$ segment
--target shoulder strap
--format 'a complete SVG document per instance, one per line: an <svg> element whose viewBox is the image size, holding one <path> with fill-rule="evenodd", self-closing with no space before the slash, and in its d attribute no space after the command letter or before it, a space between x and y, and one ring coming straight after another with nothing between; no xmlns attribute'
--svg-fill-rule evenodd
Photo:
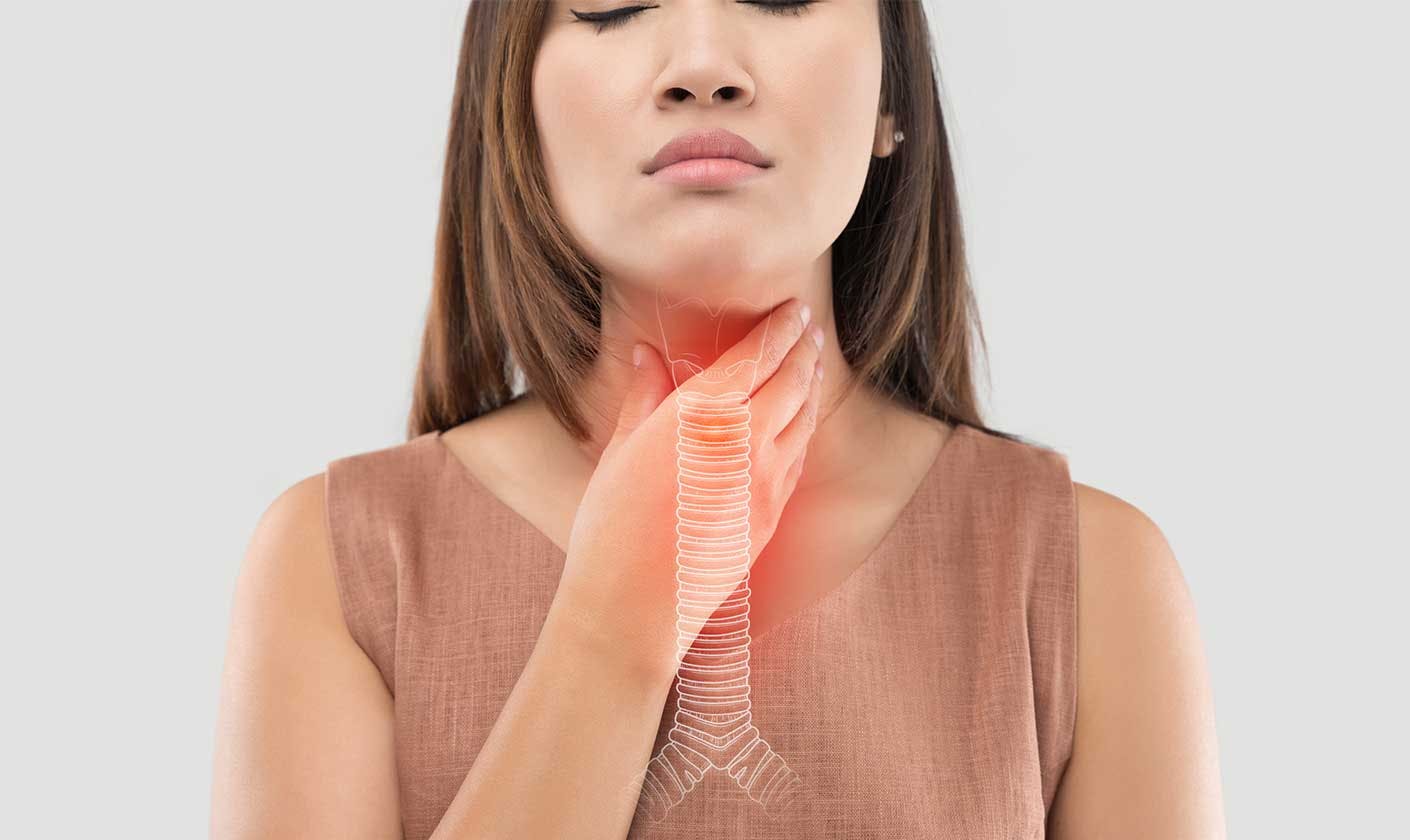
<svg viewBox="0 0 1410 840"><path fill-rule="evenodd" d="M1066 454L1038 444L1011 440L985 433L978 436L982 467L973 471L976 481L968 490L982 497L982 521L976 523L1017 562L1015 583L1022 593L1033 684L1033 701L1045 808L1049 807L1071 755L1077 700L1076 644L1077 572L1077 526L1075 494Z"/></svg>
<svg viewBox="0 0 1410 840"><path fill-rule="evenodd" d="M379 670L390 691L395 692L396 633L402 562L414 552L426 495L426 458L436 453L427 446L430 437L424 435L401 444L328 461L325 473L325 513L338 595L349 632Z"/></svg>

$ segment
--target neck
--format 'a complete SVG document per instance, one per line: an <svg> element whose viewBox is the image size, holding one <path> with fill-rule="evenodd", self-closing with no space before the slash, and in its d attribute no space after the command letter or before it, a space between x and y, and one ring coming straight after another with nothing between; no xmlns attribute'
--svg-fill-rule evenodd
<svg viewBox="0 0 1410 840"><path fill-rule="evenodd" d="M582 384L579 398L589 429L589 437L576 445L592 463L596 463L613 432L623 396L632 375L631 347L639 342L651 345L676 375L678 384L690 372L682 363L671 365L671 359L687 359L706 368L764 319L773 308L793 296L811 307L811 320L825 331L821 356L824 372L818 419L798 487L824 483L848 471L847 453L854 457L881 409L880 402L865 385L848 392L853 374L837 343L831 289L830 254L825 254L810 271L751 288L767 287L766 293L705 295L693 293L658 295L655 289L642 290L604 280L600 347L593 365Z"/></svg>

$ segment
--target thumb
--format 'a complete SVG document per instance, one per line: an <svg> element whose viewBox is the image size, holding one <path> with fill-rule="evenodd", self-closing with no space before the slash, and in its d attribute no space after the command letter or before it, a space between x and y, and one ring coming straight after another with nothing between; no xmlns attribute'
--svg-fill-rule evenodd
<svg viewBox="0 0 1410 840"><path fill-rule="evenodd" d="M674 388L674 383L659 355L650 344L638 343L633 346L633 370L631 379L620 408L617 428L614 436L621 437L628 435L646 421Z"/></svg>

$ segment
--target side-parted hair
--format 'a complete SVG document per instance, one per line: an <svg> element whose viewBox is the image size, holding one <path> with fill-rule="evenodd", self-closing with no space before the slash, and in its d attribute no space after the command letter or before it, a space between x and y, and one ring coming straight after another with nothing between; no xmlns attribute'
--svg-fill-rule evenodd
<svg viewBox="0 0 1410 840"><path fill-rule="evenodd" d="M588 433L574 391L596 356L600 333L601 276L576 245L554 209L538 146L531 96L532 67L549 3L521 0L470 3L462 40L450 121L435 249L433 282L407 430L409 437L449 428L499 407L519 395L518 383L539 395L569 433L581 441ZM883 57L881 111L893 115L906 140L886 159L873 156L858 207L832 247L833 299L839 347L854 372L853 388L865 381L918 411L945 422L971 426L1012 439L1020 438L982 425L973 384L971 345L975 340L987 352L967 271L956 186L928 23L920 0L878 0Z"/></svg>

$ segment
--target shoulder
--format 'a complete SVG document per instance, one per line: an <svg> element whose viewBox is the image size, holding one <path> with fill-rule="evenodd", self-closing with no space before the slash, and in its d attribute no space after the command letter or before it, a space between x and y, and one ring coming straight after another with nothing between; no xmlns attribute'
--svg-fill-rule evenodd
<svg viewBox="0 0 1410 840"><path fill-rule="evenodd" d="M1054 838L1090 836L1101 826L1123 835L1162 837L1223 837L1211 693L1194 604L1182 570L1163 531L1138 507L1112 494L1074 481L1077 529L1077 701L1072 753L1053 806Z"/></svg>
<svg viewBox="0 0 1410 840"><path fill-rule="evenodd" d="M327 470L298 480L278 494L266 507L255 524L237 582L237 601L248 601L251 606L262 605L345 633L358 628L345 620L351 577L367 578L378 571L373 563L368 569L355 568L357 553L348 533L353 524L345 515L369 512L369 506L344 494L342 500L350 509L343 511L337 509L340 493L334 479L344 469L365 467L367 458L365 452L329 463Z"/></svg>
<svg viewBox="0 0 1410 840"><path fill-rule="evenodd" d="M1196 609L1184 575L1164 532L1145 512L1121 498L1088 485L1073 482L1076 510L1079 691L1085 686L1090 694L1107 678L1143 675L1155 680L1159 675L1145 670L1154 667L1169 676L1178 676L1171 668L1191 669L1197 666ZM1140 702L1130 693L1121 698L1122 702Z"/></svg>
<svg viewBox="0 0 1410 840"><path fill-rule="evenodd" d="M299 480L278 494L267 506L256 521L239 574L236 598L254 604L281 605L284 612L341 624L341 616L332 579L330 542L325 511L327 473L321 472Z"/></svg>
<svg viewBox="0 0 1410 840"><path fill-rule="evenodd" d="M1134 505L1114 495L1074 481L1077 531L1079 682L1091 688L1104 676L1132 675L1132 668L1158 662L1161 669L1194 667L1194 649L1198 647L1195 606L1181 568L1164 533L1148 515Z"/></svg>
<svg viewBox="0 0 1410 840"><path fill-rule="evenodd" d="M342 837L374 826L388 832L396 827L395 768L391 745L391 696L381 674L350 634L344 621L334 582L324 510L325 472L296 481L270 502L257 521L237 578L225 655L214 761L212 823L221 835L253 831L265 837L293 832L318 807L318 822Z"/></svg>
<svg viewBox="0 0 1410 840"><path fill-rule="evenodd" d="M393 684L395 607L402 562L410 553L423 513L423 477L408 465L408 444L356 453L329 461L325 470L295 482L272 500L257 521L237 583L236 605L245 605L244 613L281 628L281 632L317 632L350 641L375 663L389 689Z"/></svg>
<svg viewBox="0 0 1410 840"><path fill-rule="evenodd" d="M1152 608L1164 609L1169 615L1194 620L1194 607L1182 571L1163 532L1149 516L1132 504L1114 495L1082 483L1073 482L1078 542L1079 585L1087 607L1093 610L1100 609L1105 617L1129 625L1149 615Z"/></svg>
<svg viewBox="0 0 1410 840"><path fill-rule="evenodd" d="M255 523L236 580L231 619L231 650L245 659L256 658L264 661L286 650L295 641L316 637L350 639L335 585L331 543L325 513L325 472L303 478L282 491L268 504Z"/></svg>
<svg viewBox="0 0 1410 840"><path fill-rule="evenodd" d="M255 571L263 575L287 573L290 560L303 565L315 565L320 558L326 559L328 555L328 536L325 517L326 471L299 480L279 493L266 507L256 521L246 558L245 571Z"/></svg>

